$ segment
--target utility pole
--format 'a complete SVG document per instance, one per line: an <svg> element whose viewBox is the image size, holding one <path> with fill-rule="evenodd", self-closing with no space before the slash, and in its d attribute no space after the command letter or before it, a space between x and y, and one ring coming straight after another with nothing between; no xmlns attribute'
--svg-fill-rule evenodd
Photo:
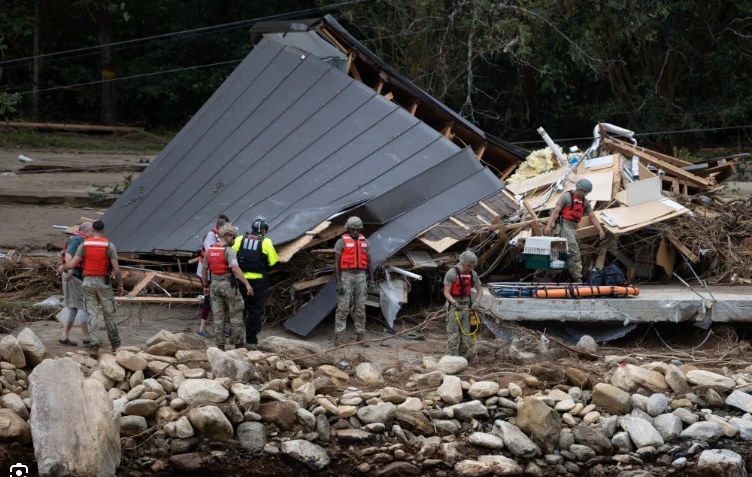
<svg viewBox="0 0 752 477"><path fill-rule="evenodd" d="M39 87L39 79L41 66L40 49L40 4L41 0L35 0L34 34L33 45L33 52L34 58L33 63L32 92L32 110L31 117L32 121L37 121L39 113L39 95L38 91Z"/></svg>

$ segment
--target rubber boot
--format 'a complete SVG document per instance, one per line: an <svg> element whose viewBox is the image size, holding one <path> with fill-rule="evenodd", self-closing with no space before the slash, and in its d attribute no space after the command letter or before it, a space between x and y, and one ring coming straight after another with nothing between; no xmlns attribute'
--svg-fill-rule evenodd
<svg viewBox="0 0 752 477"><path fill-rule="evenodd" d="M362 342L365 340L364 335L365 334L356 334L355 337L355 342ZM367 343L361 343L361 346L365 347L369 347L370 345Z"/></svg>
<svg viewBox="0 0 752 477"><path fill-rule="evenodd" d="M340 346L344 344L344 333L336 333L334 339L334 346Z"/></svg>

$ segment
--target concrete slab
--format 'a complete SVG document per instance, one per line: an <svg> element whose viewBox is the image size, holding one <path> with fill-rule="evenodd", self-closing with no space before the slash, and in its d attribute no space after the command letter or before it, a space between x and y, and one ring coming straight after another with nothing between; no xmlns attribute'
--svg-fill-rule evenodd
<svg viewBox="0 0 752 477"><path fill-rule="evenodd" d="M640 295L636 297L622 298L605 298L593 297L574 299L504 298L494 296L486 289L479 305L489 314L506 321L539 321L640 323L661 322L701 322L709 319L715 322L752 322L752 287L714 286L711 290L716 300L712 301L704 289L696 290L708 300L703 300L689 289L683 286L648 285L639 287Z"/></svg>

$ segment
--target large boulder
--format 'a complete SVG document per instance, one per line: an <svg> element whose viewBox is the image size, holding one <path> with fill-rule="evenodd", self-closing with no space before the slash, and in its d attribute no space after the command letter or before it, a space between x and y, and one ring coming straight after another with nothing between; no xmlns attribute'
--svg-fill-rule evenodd
<svg viewBox="0 0 752 477"><path fill-rule="evenodd" d="M25 355L27 365L33 367L41 363L44 359L46 352L46 348L42 342L29 327L25 328L18 334L17 339Z"/></svg>
<svg viewBox="0 0 752 477"><path fill-rule="evenodd" d="M705 370L691 370L686 373L686 375L688 382L696 386L704 386L719 389L724 391L728 391L734 388L735 384L734 380L725 376Z"/></svg>
<svg viewBox="0 0 752 477"><path fill-rule="evenodd" d="M147 368L147 361L142 357L130 351L124 350L119 350L115 357L117 364L126 369L133 372L142 371Z"/></svg>
<svg viewBox="0 0 752 477"><path fill-rule="evenodd" d="M250 385L239 383L233 383L230 388L231 392L235 397L239 406L246 411L255 411L258 409L260 402L260 395L259 391Z"/></svg>
<svg viewBox="0 0 752 477"><path fill-rule="evenodd" d="M632 406L632 402L630 394L612 385L605 383L599 383L594 386L592 396L592 404L600 408L614 412L618 414L628 414Z"/></svg>
<svg viewBox="0 0 752 477"><path fill-rule="evenodd" d="M368 385L379 385L384 384L384 379L382 374L379 369L372 364L367 362L359 364L356 368L356 376L359 380Z"/></svg>
<svg viewBox="0 0 752 477"><path fill-rule="evenodd" d="M496 420L493 426L492 433L502 438L503 442L511 453L526 459L531 459L540 454L541 452L540 448L518 428L510 423L500 420Z"/></svg>
<svg viewBox="0 0 752 477"><path fill-rule="evenodd" d="M466 358L459 356L455 356L445 355L437 362L436 368L441 371L448 375L454 375L459 373L465 370L468 366L468 362Z"/></svg>
<svg viewBox="0 0 752 477"><path fill-rule="evenodd" d="M99 381L84 378L77 364L70 357L56 360L45 360L35 368L29 377L29 386L32 403L30 423L39 475L44 476L77 475L99 477L108 477L114 475L121 460L120 431L120 415L114 410L112 401Z"/></svg>
<svg viewBox="0 0 752 477"><path fill-rule="evenodd" d="M727 406L735 407L747 413L752 413L752 395L746 393L738 390L734 390L727 398L725 402Z"/></svg>
<svg viewBox="0 0 752 477"><path fill-rule="evenodd" d="M20 417L25 420L28 420L29 416L29 412L20 396L14 393L8 393L0 397L0 407L7 408L12 410Z"/></svg>
<svg viewBox="0 0 752 477"><path fill-rule="evenodd" d="M210 439L221 441L230 440L233 436L233 426L222 411L222 410L215 406L204 406L191 409L188 413L188 418L191 424L197 433Z"/></svg>
<svg viewBox="0 0 752 477"><path fill-rule="evenodd" d="M540 446L544 453L549 453L553 452L555 444L561 430L561 419L558 413L543 402L536 398L530 397L525 399L518 405L517 414L517 426L526 433Z"/></svg>
<svg viewBox="0 0 752 477"><path fill-rule="evenodd" d="M9 363L20 369L26 367L26 359L22 348L17 339L12 335L7 335L0 340L0 359Z"/></svg>
<svg viewBox="0 0 752 477"><path fill-rule="evenodd" d="M304 440L292 440L281 443L280 449L283 454L305 464L313 470L320 470L329 465L330 461L326 450L320 446Z"/></svg>
<svg viewBox="0 0 752 477"><path fill-rule="evenodd" d="M619 424L628 434L630 438L638 448L650 446L657 448L665 444L661 436L651 423L643 419L629 416L626 416L619 419Z"/></svg>
<svg viewBox="0 0 752 477"><path fill-rule="evenodd" d="M611 378L611 384L618 387L623 390L632 392L642 387L654 393L659 393L668 391L669 387L663 374L654 371L629 364L625 364L620 366Z"/></svg>
<svg viewBox="0 0 752 477"><path fill-rule="evenodd" d="M125 368L118 364L115 356L108 354L103 354L99 356L99 364L101 372L107 377L117 383L125 380L126 372Z"/></svg>
<svg viewBox="0 0 752 477"><path fill-rule="evenodd" d="M211 347L206 350L207 357L212 367L212 371L215 378L226 377L235 382L248 383L252 378L255 373L254 366L231 354L214 347Z"/></svg>
<svg viewBox="0 0 752 477"><path fill-rule="evenodd" d="M226 400L229 396L229 391L217 381L206 379L187 379L180 384L178 391L178 397L190 405L194 404L209 403L218 403Z"/></svg>
<svg viewBox="0 0 752 477"><path fill-rule="evenodd" d="M315 367L327 364L334 364L335 359L333 355L325 352L324 348L312 342L287 338L279 336L269 336L259 342L258 348L262 351L279 355L288 358L298 358L305 357L295 361L303 367Z"/></svg>
<svg viewBox="0 0 752 477"><path fill-rule="evenodd" d="M747 477L744 461L740 455L732 451L724 449L715 449L711 450L705 450L701 453L697 463L698 469L705 472L705 475L713 475L719 477Z"/></svg>

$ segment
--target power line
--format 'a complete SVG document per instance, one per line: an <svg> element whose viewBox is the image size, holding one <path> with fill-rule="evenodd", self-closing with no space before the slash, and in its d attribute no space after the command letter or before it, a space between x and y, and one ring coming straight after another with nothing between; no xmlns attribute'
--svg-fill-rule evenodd
<svg viewBox="0 0 752 477"><path fill-rule="evenodd" d="M374 0L354 0L350 1L328 6L295 11L286 13L272 15L234 22L163 34L139 38L62 51L8 60L0 61L0 66L30 61L39 58L47 58L61 56L72 53L77 53L94 50L107 46L129 45L135 43L169 38L180 35L190 36L194 34L201 34L214 33L230 29L240 28L247 25L261 21L277 20L281 20L313 13L320 13L345 8L363 3L369 2Z"/></svg>
<svg viewBox="0 0 752 477"><path fill-rule="evenodd" d="M231 61L218 62L209 64L186 67L169 70L148 73L109 79L56 87L54 87L43 89L24 91L26 92L15 93L22 95L31 94L35 92L39 93L63 89L69 89L84 86L94 85L104 83L120 81L171 73L189 70L240 63L243 60L229 60Z"/></svg>
<svg viewBox="0 0 752 477"><path fill-rule="evenodd" d="M651 136L665 134L673 134L697 132L704 132L752 128L752 125L748 125L744 126L735 126L711 128L703 128L680 130L661 131L641 133L636 133L632 136ZM589 136L587 137L580 137L559 139L555 139L555 142L567 142L585 140L592 140L594 136ZM511 144L516 145L533 144L544 143L544 140L531 140L533 141L512 142Z"/></svg>

